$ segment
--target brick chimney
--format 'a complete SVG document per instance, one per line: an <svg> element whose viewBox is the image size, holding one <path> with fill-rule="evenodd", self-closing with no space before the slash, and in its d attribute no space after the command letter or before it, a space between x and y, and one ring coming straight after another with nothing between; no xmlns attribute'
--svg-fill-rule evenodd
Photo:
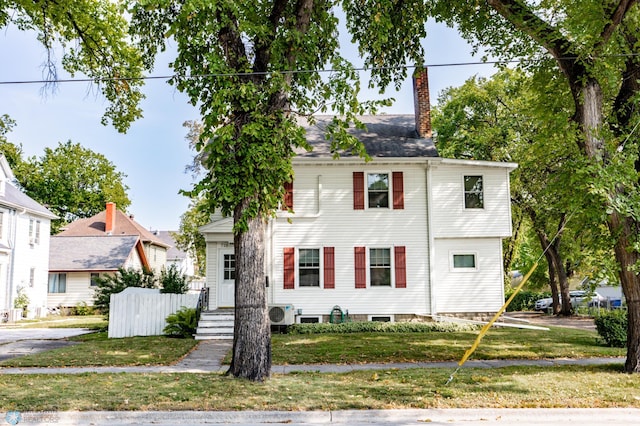
<svg viewBox="0 0 640 426"><path fill-rule="evenodd" d="M116 211L116 204L112 202L107 202L106 205L105 231L106 234L111 235L113 232L115 227Z"/></svg>
<svg viewBox="0 0 640 426"><path fill-rule="evenodd" d="M430 114L430 102L428 78L428 71L426 67L415 70L413 77L414 99L416 131L421 138L432 138L432 132Z"/></svg>

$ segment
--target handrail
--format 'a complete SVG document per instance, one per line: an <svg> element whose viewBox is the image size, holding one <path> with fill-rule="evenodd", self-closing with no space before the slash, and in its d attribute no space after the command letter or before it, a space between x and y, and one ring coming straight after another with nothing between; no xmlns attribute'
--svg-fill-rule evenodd
<svg viewBox="0 0 640 426"><path fill-rule="evenodd" d="M201 288L196 308L196 312L198 320L200 319L201 313L204 307L204 310L208 309L209 303L209 289L208 287L204 287L202 288Z"/></svg>

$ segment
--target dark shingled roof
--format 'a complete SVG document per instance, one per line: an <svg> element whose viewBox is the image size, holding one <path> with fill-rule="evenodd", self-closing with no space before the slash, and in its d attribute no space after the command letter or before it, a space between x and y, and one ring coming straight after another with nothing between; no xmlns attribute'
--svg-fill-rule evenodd
<svg viewBox="0 0 640 426"><path fill-rule="evenodd" d="M171 247L167 251L167 260L183 260L187 258L187 253L176 246L176 242L172 234L177 232L175 231L156 231L154 234L162 241Z"/></svg>
<svg viewBox="0 0 640 426"><path fill-rule="evenodd" d="M402 158L407 157L439 157L432 138L420 138L415 129L415 115L378 115L376 116L367 116L357 117L366 125L367 130L350 129L350 133L356 136L365 146L369 155L373 157ZM299 123L306 129L308 142L313 146L313 151L307 152L301 149L296 151L297 156L302 158L331 157L330 142L325 139L325 129L332 119L332 116L317 116L315 125L309 125L306 119L300 119ZM353 157L352 153L339 153L343 157Z"/></svg>
<svg viewBox="0 0 640 426"><path fill-rule="evenodd" d="M116 270L124 266L126 261L134 250L140 237L128 235L130 236L52 236L50 240L49 271L85 271L89 270L102 271Z"/></svg>

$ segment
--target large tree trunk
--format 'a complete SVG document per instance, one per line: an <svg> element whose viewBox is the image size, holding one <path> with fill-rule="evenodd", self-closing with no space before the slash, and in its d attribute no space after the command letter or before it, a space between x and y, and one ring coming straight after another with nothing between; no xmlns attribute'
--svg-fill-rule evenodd
<svg viewBox="0 0 640 426"><path fill-rule="evenodd" d="M625 217L613 208L608 217L608 226L615 240L615 256L620 268L621 285L627 302L628 314L627 349L627 359L625 365L625 371L629 373L640 373L640 275L633 272L633 268L640 259L640 255L631 242L636 240L640 228L639 223L630 217ZM606 155L603 142L598 132L601 127L603 114L602 103L602 95L599 83L593 79L587 79L582 90L583 107L578 115L586 137L584 150L587 156L592 159L606 162ZM637 182L621 183L618 190L624 192L624 184L637 185Z"/></svg>
<svg viewBox="0 0 640 426"><path fill-rule="evenodd" d="M640 253L630 250L631 243L637 236L640 224L631 218L623 217L618 212L613 212L609 218L609 226L612 232L616 237L615 250L616 256L621 268L619 274L627 305L628 324L627 331L627 357L624 370L629 373L640 373L640 278L630 266L637 265L640 260Z"/></svg>
<svg viewBox="0 0 640 426"><path fill-rule="evenodd" d="M270 377L271 367L271 346L270 325L267 308L264 268L264 220L260 217L248 219L248 229L235 235L236 280L235 285L235 317L233 351L231 365L227 373L237 377L245 378L255 381L262 381ZM245 199L243 203L236 208L234 214L234 222L238 222L242 212L248 205L250 200Z"/></svg>

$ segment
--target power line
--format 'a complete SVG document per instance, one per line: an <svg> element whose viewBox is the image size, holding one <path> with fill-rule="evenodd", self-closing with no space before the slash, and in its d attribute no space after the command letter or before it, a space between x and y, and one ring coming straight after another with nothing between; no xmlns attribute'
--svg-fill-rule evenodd
<svg viewBox="0 0 640 426"><path fill-rule="evenodd" d="M95 79L87 78L56 79L50 80L43 79L37 80L24 80L0 81L0 85L39 84L81 83L109 81L128 81L155 80L184 79L237 77L260 76L268 75L277 73L284 74L325 73L339 72L341 70L335 69L323 69L321 70L305 70L283 71L247 72L223 73L214 73L191 75L181 75L177 74L156 76L132 77L104 78ZM484 62L464 62L424 65L429 68L461 66L484 65L492 65L520 61L488 61ZM375 67L370 68L362 67L353 68L354 71L371 71L375 70L406 69L411 69L416 68L416 65L403 65L399 66Z"/></svg>
<svg viewBox="0 0 640 426"><path fill-rule="evenodd" d="M52 79L0 81L0 85L46 84L79 83L85 83L115 81L136 81L159 80L180 79L185 80L203 78L217 78L238 77L263 76L277 73L284 74L327 73L341 72L337 69L322 69L320 70L303 70L281 71L214 73L190 75L181 75L177 74L156 76L130 77L96 78L97 79L87 78ZM525 59L516 59L512 60L475 61L463 62L456 62L433 64L425 64L424 66L428 68L457 67L466 66L495 65L500 65L529 62L533 60ZM415 69L417 65L400 65L398 66L356 67L351 71L366 72L381 70ZM600 58L609 57L633 57L640 56L640 52L631 54L601 55ZM578 57L563 57L558 60L574 60L579 59Z"/></svg>

